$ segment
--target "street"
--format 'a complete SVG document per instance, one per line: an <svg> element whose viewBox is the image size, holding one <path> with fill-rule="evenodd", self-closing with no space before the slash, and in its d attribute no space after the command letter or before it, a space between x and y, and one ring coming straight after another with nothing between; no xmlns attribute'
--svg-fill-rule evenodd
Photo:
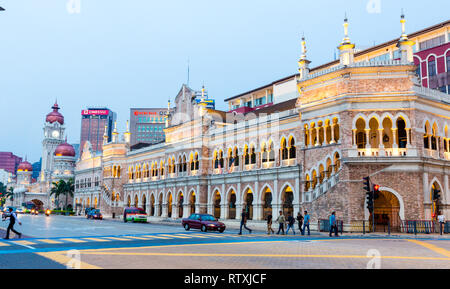
<svg viewBox="0 0 450 289"><path fill-rule="evenodd" d="M357 269L374 268L443 268L450 269L450 239L431 236L413 238L413 236L373 236L347 235L337 238L329 238L326 234L306 236L292 235L269 235L259 232L239 236L236 230L227 230L222 234L214 232L203 233L197 230L186 231L180 226L153 224L137 224L108 220L88 220L81 217L20 215L22 226L15 225L26 237L22 239L0 240L0 268L104 268L195 269L263 269L336 268L353 268ZM3 222L1 228L6 229L7 223Z"/></svg>

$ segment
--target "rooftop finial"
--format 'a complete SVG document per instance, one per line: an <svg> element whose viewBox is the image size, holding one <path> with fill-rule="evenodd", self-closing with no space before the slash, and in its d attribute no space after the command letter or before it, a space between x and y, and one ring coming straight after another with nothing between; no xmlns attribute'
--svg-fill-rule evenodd
<svg viewBox="0 0 450 289"><path fill-rule="evenodd" d="M348 22L347 13L345 13L344 24L343 23L344 29L344 35L343 44L345 44L350 43L350 39L348 35L348 28L349 24Z"/></svg>

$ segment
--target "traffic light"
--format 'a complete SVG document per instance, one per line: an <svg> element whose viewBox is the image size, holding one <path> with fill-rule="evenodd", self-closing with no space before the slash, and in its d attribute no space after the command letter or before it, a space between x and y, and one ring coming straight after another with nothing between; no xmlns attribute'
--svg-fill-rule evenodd
<svg viewBox="0 0 450 289"><path fill-rule="evenodd" d="M373 212L374 204L373 193L371 189L370 182L370 176L362 178L364 179L364 185L363 189L366 191L367 203L367 209L370 211L368 212Z"/></svg>
<svg viewBox="0 0 450 289"><path fill-rule="evenodd" d="M380 190L379 192L380 186L381 185L375 184L373 186L373 192L374 198L375 200L379 198Z"/></svg>
<svg viewBox="0 0 450 289"><path fill-rule="evenodd" d="M439 194L441 191L435 188L434 190L433 188L433 200L438 200L440 198L440 194Z"/></svg>

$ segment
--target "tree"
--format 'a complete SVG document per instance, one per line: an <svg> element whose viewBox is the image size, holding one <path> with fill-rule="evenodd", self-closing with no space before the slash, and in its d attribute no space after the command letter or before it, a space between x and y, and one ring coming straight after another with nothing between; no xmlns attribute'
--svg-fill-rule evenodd
<svg viewBox="0 0 450 289"><path fill-rule="evenodd" d="M11 199L9 200L14 201L14 189L13 187L9 187L5 195L6 199Z"/></svg>
<svg viewBox="0 0 450 289"><path fill-rule="evenodd" d="M72 178L67 181L61 180L57 182L53 182L50 195L54 195L55 197L56 202L56 206L59 207L59 202L60 196L66 196L65 204L65 208L67 209L68 197L69 196L73 197L74 187L74 182L73 178Z"/></svg>
<svg viewBox="0 0 450 289"><path fill-rule="evenodd" d="M0 206L4 206L2 205L6 202L5 201L7 190L7 186L5 186L1 181L0 183Z"/></svg>

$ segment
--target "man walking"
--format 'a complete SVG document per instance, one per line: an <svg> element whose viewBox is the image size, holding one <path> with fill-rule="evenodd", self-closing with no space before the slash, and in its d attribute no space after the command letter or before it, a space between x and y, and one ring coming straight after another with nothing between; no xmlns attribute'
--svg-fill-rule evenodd
<svg viewBox="0 0 450 289"><path fill-rule="evenodd" d="M304 221L302 235L304 235L306 227L308 230L308 237L310 234L310 217L307 211L304 211Z"/></svg>
<svg viewBox="0 0 450 289"><path fill-rule="evenodd" d="M332 212L332 213L329 219L330 227L329 237L332 237L332 233L334 230L335 236L336 237L338 237L338 230L336 221L335 212Z"/></svg>
<svg viewBox="0 0 450 289"><path fill-rule="evenodd" d="M444 228L445 221L445 217L442 213L441 211L438 216L439 226L440 231L440 235L442 235L444 230L443 228Z"/></svg>
<svg viewBox="0 0 450 289"><path fill-rule="evenodd" d="M285 221L285 216L284 216L282 211L280 209L279 214L280 214L277 219L276 221L279 223L279 229L277 233L278 236L280 232L281 231L282 231L282 235L284 235L284 226L286 219Z"/></svg>
<svg viewBox="0 0 450 289"><path fill-rule="evenodd" d="M298 227L301 234L303 235L302 224L303 226L303 217L300 212L298 212L297 219L298 223Z"/></svg>
<svg viewBox="0 0 450 289"><path fill-rule="evenodd" d="M288 233L290 228L291 229L292 229L293 234L295 235L294 225L295 221L295 219L291 214L290 212L288 215L288 226L286 232L286 236Z"/></svg>
<svg viewBox="0 0 450 289"><path fill-rule="evenodd" d="M3 220L6 220L6 218L10 218L10 222L7 228L7 233L5 238L3 239L9 239L10 231L13 231L17 236L18 234L18 238L21 238L22 234L14 229L14 226L16 221L16 219L20 226L21 225L23 224L19 221L18 221L16 213L15 212L14 213L12 208L9 208L9 213L4 215Z"/></svg>
<svg viewBox="0 0 450 289"><path fill-rule="evenodd" d="M242 235L242 229L243 227L249 231L249 235L253 231L246 226L247 218L248 218L245 209L242 210L241 219L240 230L239 235Z"/></svg>
<svg viewBox="0 0 450 289"><path fill-rule="evenodd" d="M272 221L273 217L271 213L269 213L267 217L267 234L270 235L271 233L274 234L274 230L272 228Z"/></svg>

